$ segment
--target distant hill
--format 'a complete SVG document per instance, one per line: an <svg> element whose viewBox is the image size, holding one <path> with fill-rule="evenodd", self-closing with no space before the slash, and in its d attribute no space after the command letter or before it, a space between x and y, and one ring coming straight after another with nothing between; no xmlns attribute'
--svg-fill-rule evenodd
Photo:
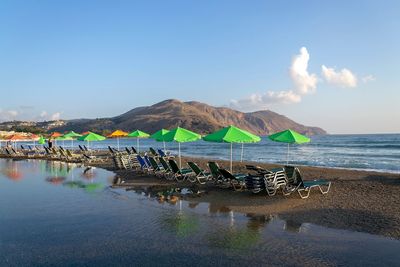
<svg viewBox="0 0 400 267"><path fill-rule="evenodd" d="M82 119L66 121L64 125L51 129L59 131L73 130L81 132L89 130L101 132L107 130L122 129L128 131L138 129L152 133L162 128L171 129L180 126L202 134L209 133L228 125L234 125L238 127L252 132L259 135L264 135L290 128L303 134L309 135L322 134L327 134L323 129L316 127L310 127L299 124L284 116L268 110L246 113L223 107L215 107L202 103L193 101L187 102L183 102L174 99L170 99L148 106L135 108L121 115L109 118L91 119Z"/></svg>

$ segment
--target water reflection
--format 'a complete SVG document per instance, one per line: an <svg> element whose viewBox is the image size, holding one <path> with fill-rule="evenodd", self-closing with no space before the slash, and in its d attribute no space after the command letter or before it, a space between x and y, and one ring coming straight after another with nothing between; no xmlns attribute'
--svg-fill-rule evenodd
<svg viewBox="0 0 400 267"><path fill-rule="evenodd" d="M18 161L16 161L12 159L5 159L7 160L2 160L1 168L1 172L3 175L11 180L16 181L23 179L23 173L19 171L18 165L19 165Z"/></svg>
<svg viewBox="0 0 400 267"><path fill-rule="evenodd" d="M63 183L64 186L73 189L82 189L87 192L90 193L100 192L104 190L106 187L104 184L100 183L85 183L81 181L68 181Z"/></svg>
<svg viewBox="0 0 400 267"><path fill-rule="evenodd" d="M55 176L51 177L47 177L45 180L50 183L54 185L59 185L63 183L66 179L66 177L62 177Z"/></svg>
<svg viewBox="0 0 400 267"><path fill-rule="evenodd" d="M39 161L39 164L41 168L41 172L47 174L51 177L66 177L72 170L72 169L76 167L76 165L68 163L57 161Z"/></svg>
<svg viewBox="0 0 400 267"><path fill-rule="evenodd" d="M163 230L179 238L193 237L200 229L201 223L198 216L199 212L205 211L207 215L213 218L220 223L215 229L218 231L213 231L213 228L208 229L204 232L206 241L210 246L228 249L244 249L254 247L262 238L262 234L268 224L275 220L279 220L282 223L280 228L289 232L298 232L302 224L298 225L291 221L286 222L273 215L262 215L249 213L245 215L233 212L230 208L215 201L204 203L193 200L193 197L203 194L207 194L207 192L198 190L198 188L186 188L163 186L135 186L125 190L152 199L157 200L158 203L163 204L167 203L177 207L177 212L161 212L158 220ZM206 209L203 208L206 204Z"/></svg>
<svg viewBox="0 0 400 267"><path fill-rule="evenodd" d="M217 232L211 232L208 236L208 241L210 246L215 247L231 249L248 249L253 247L261 240L261 235L259 231L255 231L250 228L242 229L234 227L228 227L230 228L221 229Z"/></svg>
<svg viewBox="0 0 400 267"><path fill-rule="evenodd" d="M75 189L82 189L88 193L93 193L100 192L106 188L106 184L99 182L94 182L97 174L94 168L90 167L86 167L84 170L81 166L74 163L68 163L57 161L39 161L39 166L40 172L48 176L46 177L45 181L53 185L62 185L68 188ZM79 171L77 177L75 171L75 170ZM84 180L80 180L81 177Z"/></svg>
<svg viewBox="0 0 400 267"><path fill-rule="evenodd" d="M284 229L287 231L295 233L300 233L303 224L298 222L296 222L292 220L286 220L284 224Z"/></svg>
<svg viewBox="0 0 400 267"><path fill-rule="evenodd" d="M269 223L270 223L273 218L273 216L269 215L260 215L249 213L250 214L246 214L247 219L248 217L247 228L252 230L255 231L260 231Z"/></svg>
<svg viewBox="0 0 400 267"><path fill-rule="evenodd" d="M169 233L171 233L176 236L180 238L189 237L195 233L199 228L200 223L198 217L193 215L187 214L182 211L182 202L180 199L178 202L179 207L179 211L176 213L161 213L160 219L161 227Z"/></svg>
<svg viewBox="0 0 400 267"><path fill-rule="evenodd" d="M90 167L86 167L82 173L81 176L82 177L88 180L92 180L91 181L96 177L96 172L93 170L96 168Z"/></svg>

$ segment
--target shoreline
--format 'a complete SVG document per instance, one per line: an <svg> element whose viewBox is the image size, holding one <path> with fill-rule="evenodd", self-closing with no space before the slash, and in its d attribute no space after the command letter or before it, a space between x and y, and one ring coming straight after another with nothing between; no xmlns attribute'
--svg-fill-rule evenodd
<svg viewBox="0 0 400 267"><path fill-rule="evenodd" d="M182 196L181 199L193 202L206 202L222 208L227 208L233 211L245 214L270 215L276 215L281 218L296 224L309 223L331 228L355 231L384 236L400 240L400 174L369 171L303 166L299 166L305 180L324 179L331 181L332 185L330 192L324 196L317 190L312 190L309 199L301 199L296 192L288 197L280 194L270 197L264 192L256 194L247 191L237 192L230 189L221 189L211 183L205 185L193 184L189 182L178 183L146 174L141 174L134 170L116 170L109 159L106 163L84 164L114 172L121 182L111 186L127 190L145 191L155 196L158 191L168 188L193 188L207 193L194 196ZM233 162L233 171L246 173L245 164L252 164L267 168L280 166L276 164L244 161L242 162ZM181 162L185 165L188 160L195 161L201 168L205 168L208 158L183 157ZM229 161L216 160L222 166L229 167ZM59 159L49 159L41 157L38 159L64 161ZM27 159L36 159L33 157L23 157ZM1 157L7 159L13 159L10 157Z"/></svg>
<svg viewBox="0 0 400 267"><path fill-rule="evenodd" d="M325 166L304 165L300 164L299 164L294 164L298 167L302 167L301 168L305 167L318 168L324 169L343 170L355 171L366 172L374 172L380 174L399 174L400 176L400 166L398 171L385 170L375 169L350 168L343 167ZM259 164L263 165L263 164L280 166L285 165L285 163L273 162L248 161L243 161L243 163L246 162L252 163L254 165L259 165ZM200 159L206 160L221 161L230 162L226 159L219 158L203 157L198 157L195 155L186 156L187 158ZM242 163L239 161L235 161L233 162ZM289 162L288 166L289 165L294 165Z"/></svg>

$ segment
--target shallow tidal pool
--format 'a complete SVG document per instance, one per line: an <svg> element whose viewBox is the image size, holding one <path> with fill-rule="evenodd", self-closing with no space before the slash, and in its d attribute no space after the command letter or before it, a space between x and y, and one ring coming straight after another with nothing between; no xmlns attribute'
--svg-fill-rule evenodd
<svg viewBox="0 0 400 267"><path fill-rule="evenodd" d="M176 199L160 203L156 196L139 190L128 190L110 187L114 179L114 173L104 170L52 161L0 159L0 266L131 266L135 265L146 266L164 265L203 266L227 265L232 266L255 265L268 265L313 266L330 265L375 266L379 265L392 266L400 265L400 241L364 233L333 229L307 223L295 224L281 219L275 215L262 215L237 213L215 203L201 203Z"/></svg>

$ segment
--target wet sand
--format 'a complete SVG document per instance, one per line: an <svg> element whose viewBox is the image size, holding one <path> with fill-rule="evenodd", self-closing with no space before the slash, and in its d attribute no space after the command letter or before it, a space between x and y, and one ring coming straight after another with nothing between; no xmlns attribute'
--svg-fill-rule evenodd
<svg viewBox="0 0 400 267"><path fill-rule="evenodd" d="M230 209L238 212L265 215L276 215L295 224L310 223L333 228L365 232L400 239L400 174L395 174L364 171L310 167L299 167L305 180L322 179L332 181L332 186L329 194L323 195L317 189L313 189L308 199L301 199L296 192L287 197L280 194L270 197L264 192L257 194L249 192L236 192L231 189L221 189L210 183L203 186L196 185L196 190L204 190L206 193L190 197L186 197L192 202L208 202L217 207ZM144 175L134 171L118 171L114 170L123 181L122 186L131 189L157 192L169 187L189 187L194 185L188 182L179 183L162 179L149 175ZM234 172L246 173L245 164L252 164L267 168L277 167L278 165L249 162L233 162ZM200 158L185 158L183 162L190 160L198 163L203 169L209 160ZM229 162L218 160L219 165L229 168ZM110 165L106 169L113 170Z"/></svg>

